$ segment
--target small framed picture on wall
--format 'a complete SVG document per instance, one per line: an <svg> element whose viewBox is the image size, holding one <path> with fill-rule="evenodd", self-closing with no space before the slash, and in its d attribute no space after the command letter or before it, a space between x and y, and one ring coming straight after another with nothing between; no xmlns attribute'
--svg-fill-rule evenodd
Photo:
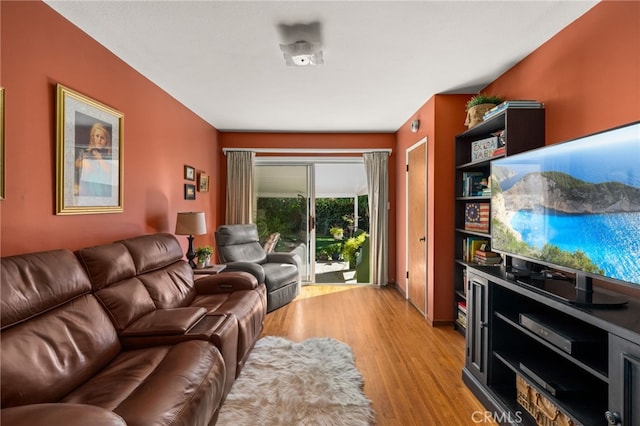
<svg viewBox="0 0 640 426"><path fill-rule="evenodd" d="M196 186L192 184L185 184L184 187L184 199L187 200L195 200L196 198Z"/></svg>
<svg viewBox="0 0 640 426"><path fill-rule="evenodd" d="M191 181L195 181L195 168L187 165L186 165L184 167L184 179L187 180Z"/></svg>
<svg viewBox="0 0 640 426"><path fill-rule="evenodd" d="M198 185L198 191L203 192L208 192L209 190L209 176L205 173L201 173L199 174Z"/></svg>

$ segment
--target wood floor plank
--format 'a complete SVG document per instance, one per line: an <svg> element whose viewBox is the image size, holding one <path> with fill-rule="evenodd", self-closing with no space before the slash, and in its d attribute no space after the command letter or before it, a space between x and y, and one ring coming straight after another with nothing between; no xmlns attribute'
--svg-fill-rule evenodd
<svg viewBox="0 0 640 426"><path fill-rule="evenodd" d="M464 338L451 327L431 327L396 289L366 286L334 287L330 286L304 286L302 295L289 304L267 315L263 335L275 335L298 341L313 337L332 337L350 345L356 358L356 365L364 377L364 391L370 399L376 414L377 425L433 425L454 426L479 424L473 418L479 418L485 409L462 382L461 372L464 362ZM481 425L491 425L496 423L484 422Z"/></svg>

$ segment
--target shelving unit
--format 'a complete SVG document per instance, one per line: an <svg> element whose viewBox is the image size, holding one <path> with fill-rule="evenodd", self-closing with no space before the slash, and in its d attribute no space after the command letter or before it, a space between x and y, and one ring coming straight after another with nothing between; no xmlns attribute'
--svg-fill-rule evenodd
<svg viewBox="0 0 640 426"><path fill-rule="evenodd" d="M465 177L470 173L479 173L489 179L491 161L497 158L522 152L543 146L545 132L544 109L538 108L509 108L455 137L456 190L455 207L455 241L454 284L454 311L457 315L453 326L463 334L467 325L460 317L466 317L465 313L461 313L461 306L466 306L466 268L473 263L463 257L463 242L469 238L483 239L490 242L490 228L485 231L465 228L465 215L468 203L476 203L480 207L488 208L491 196L485 193L481 195L469 194L465 190ZM473 161L472 148L473 143L493 137L495 133L501 132L505 147L503 154Z"/></svg>
<svg viewBox="0 0 640 426"><path fill-rule="evenodd" d="M498 422L504 425L535 425L536 421L519 402L517 381L523 379L539 397L545 399L576 425L610 425L640 426L640 324L637 320L637 314L640 310L640 300L626 296L628 303L624 308L607 310L583 309L561 301L535 288L508 280L505 268L468 265L467 269L468 293L468 330L466 338L466 360L462 379L489 411L505 414ZM575 285L565 281L563 285Z"/></svg>

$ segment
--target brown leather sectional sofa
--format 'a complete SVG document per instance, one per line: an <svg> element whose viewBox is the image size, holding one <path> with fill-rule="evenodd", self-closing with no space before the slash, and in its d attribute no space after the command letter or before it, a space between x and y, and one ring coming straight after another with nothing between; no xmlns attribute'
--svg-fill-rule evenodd
<svg viewBox="0 0 640 426"><path fill-rule="evenodd" d="M209 425L214 424L219 408L261 332L266 311L266 289L252 275L241 272L220 273L194 280L194 273L184 260L181 246L172 234L153 234L75 251L56 250L2 258L0 305L1 332L0 361L1 423L9 425Z"/></svg>

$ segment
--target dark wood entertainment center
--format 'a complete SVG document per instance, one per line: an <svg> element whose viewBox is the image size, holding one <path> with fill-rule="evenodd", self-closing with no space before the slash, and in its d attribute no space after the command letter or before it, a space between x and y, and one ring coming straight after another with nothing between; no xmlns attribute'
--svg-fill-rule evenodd
<svg viewBox="0 0 640 426"><path fill-rule="evenodd" d="M587 309L567 303L532 286L507 279L507 266L467 266L467 308L466 361L462 377L466 384L501 424L514 425L536 425L535 420L517 403L516 375L523 377L538 393L551 401L577 425L611 425L640 426L640 300L624 295L618 295L627 299L627 304L616 309ZM563 281L557 285L566 285L571 292L573 282Z"/></svg>
<svg viewBox="0 0 640 426"><path fill-rule="evenodd" d="M456 151L456 171L454 293L455 328L466 335L466 358L462 379L491 414L494 420L503 425L606 425L640 426L640 299L634 291L624 295L615 294L612 288L595 285L595 293L590 294L591 279L579 274L570 281L551 276L528 278L516 275L512 267L518 260L502 253L503 263L499 266L484 266L467 257L470 240L484 240L491 246L491 229L468 227L469 203L488 208L491 195L466 183L475 176L488 179L492 160L544 146L545 122L543 108L509 108L455 137ZM523 382L527 387L527 394L546 401L571 422L538 421L529 413L536 408L528 407L522 391ZM477 155L478 142L490 144L498 133L505 145L501 150ZM604 302L597 309L582 302ZM544 266L532 264L533 270L540 271ZM548 417L559 414L552 412Z"/></svg>

